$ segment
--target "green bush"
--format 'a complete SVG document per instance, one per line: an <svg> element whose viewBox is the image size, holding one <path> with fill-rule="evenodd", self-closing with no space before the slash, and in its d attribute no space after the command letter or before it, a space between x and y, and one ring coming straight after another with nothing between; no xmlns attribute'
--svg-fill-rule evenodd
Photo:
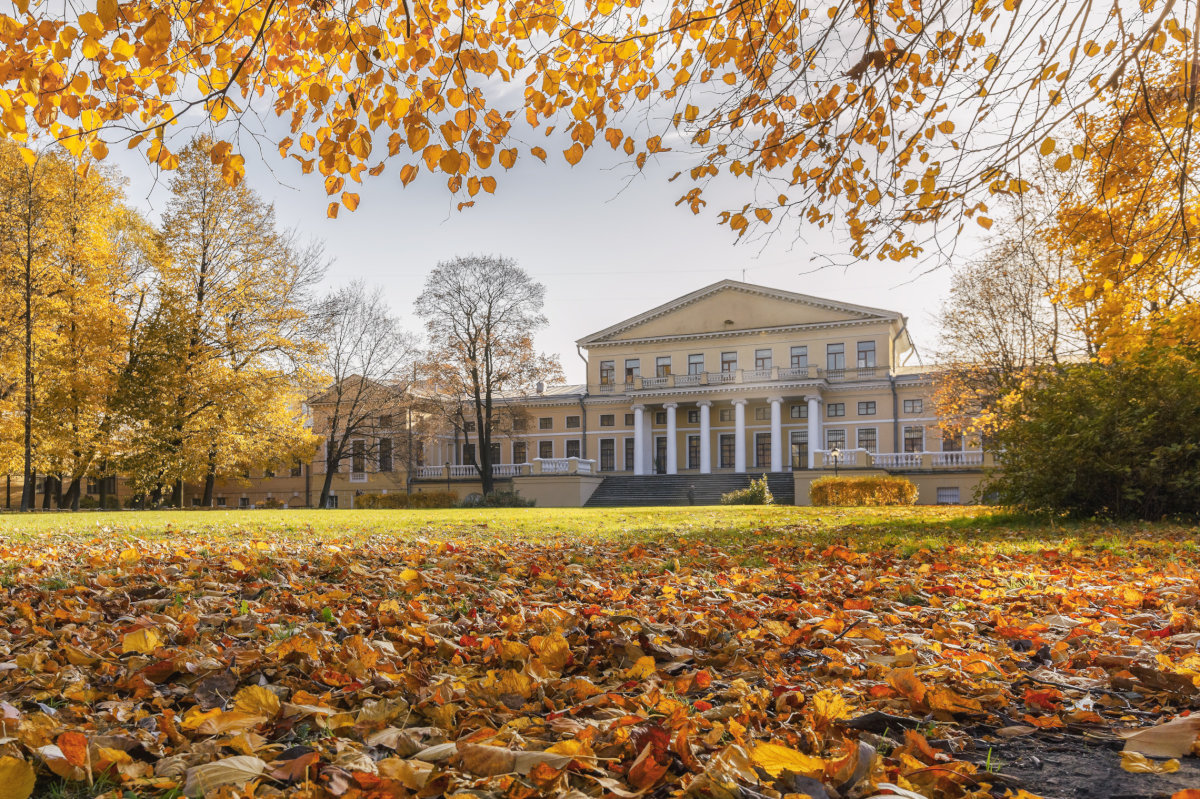
<svg viewBox="0 0 1200 799"><path fill-rule="evenodd" d="M918 487L906 478L891 476L865 476L843 477L826 476L813 481L810 487L810 501L813 506L864 506L915 505L918 493Z"/></svg>
<svg viewBox="0 0 1200 799"><path fill-rule="evenodd" d="M511 508L532 507L536 504L536 500L524 498L516 490L507 490L505 491L494 491L486 495L475 495L464 500L459 506L466 508L496 508L507 507Z"/></svg>
<svg viewBox="0 0 1200 799"><path fill-rule="evenodd" d="M1077 364L1049 373L1006 406L993 445L1000 454L1002 470L987 487L1002 503L1028 511L1065 512L1076 516L1157 519L1167 516L1200 514L1200 352L1180 347L1149 349L1125 361L1108 364Z"/></svg>
<svg viewBox="0 0 1200 799"><path fill-rule="evenodd" d="M457 495L452 492L437 491L410 494L402 493L376 494L364 494L355 498L355 507L365 509L399 509L410 508L414 509L443 508L453 507L457 501Z"/></svg>
<svg viewBox="0 0 1200 799"><path fill-rule="evenodd" d="M749 488L736 490L722 495L720 504L727 505L770 505L775 503L769 488L765 473L760 479L751 481Z"/></svg>
<svg viewBox="0 0 1200 799"><path fill-rule="evenodd" d="M259 509L282 509L284 506L282 502L278 499L273 497L269 497L256 504Z"/></svg>
<svg viewBox="0 0 1200 799"><path fill-rule="evenodd" d="M79 507L81 510L90 509L97 509L99 506L99 500L95 497L85 494L79 498Z"/></svg>

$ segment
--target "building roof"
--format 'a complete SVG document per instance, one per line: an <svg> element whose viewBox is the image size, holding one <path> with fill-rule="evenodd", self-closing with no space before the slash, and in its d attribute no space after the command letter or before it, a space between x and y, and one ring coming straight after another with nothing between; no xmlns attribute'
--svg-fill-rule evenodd
<svg viewBox="0 0 1200 799"><path fill-rule="evenodd" d="M620 333L724 291L738 291L842 313L859 320L904 321L903 315L897 312L826 299L780 289L726 279L709 285L577 340L577 344L584 347L610 339Z"/></svg>
<svg viewBox="0 0 1200 799"><path fill-rule="evenodd" d="M561 384L559 385L547 385L541 392L522 390L516 390L497 392L494 396L501 400L518 400L535 401L541 399L572 399L585 396L587 387L585 384Z"/></svg>

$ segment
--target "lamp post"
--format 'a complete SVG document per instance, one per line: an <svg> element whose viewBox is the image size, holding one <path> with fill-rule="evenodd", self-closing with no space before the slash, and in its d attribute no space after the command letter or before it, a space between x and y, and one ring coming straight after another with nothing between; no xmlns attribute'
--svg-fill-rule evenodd
<svg viewBox="0 0 1200 799"><path fill-rule="evenodd" d="M833 460L835 472L835 479L838 475L838 467L841 455L840 449L835 445L830 451L830 455Z"/></svg>

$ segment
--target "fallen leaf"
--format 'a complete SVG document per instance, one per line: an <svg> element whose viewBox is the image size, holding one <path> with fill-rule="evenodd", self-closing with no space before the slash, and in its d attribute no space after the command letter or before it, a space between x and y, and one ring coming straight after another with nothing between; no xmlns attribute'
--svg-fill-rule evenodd
<svg viewBox="0 0 1200 799"><path fill-rule="evenodd" d="M1154 761L1137 752L1123 751L1121 755L1121 768L1128 772L1153 774L1174 773L1180 769L1180 761L1176 759L1170 759L1162 762Z"/></svg>

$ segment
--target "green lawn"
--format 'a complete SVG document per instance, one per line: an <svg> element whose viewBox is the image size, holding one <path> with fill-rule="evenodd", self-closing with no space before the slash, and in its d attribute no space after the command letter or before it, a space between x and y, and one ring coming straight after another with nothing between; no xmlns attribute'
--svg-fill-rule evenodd
<svg viewBox="0 0 1200 799"><path fill-rule="evenodd" d="M321 539L331 543L360 541L381 536L409 539L528 542L575 540L644 542L696 537L708 543L736 546L770 539L818 544L842 543L863 551L892 547L909 552L921 547L970 546L987 542L990 549L1017 551L1040 548L1050 541L1118 549L1137 544L1154 549L1179 548L1183 556L1197 551L1192 527L1176 524L1077 522L1019 517L988 506L853 508L710 506L702 507L371 510L312 510L144 511L0 514L0 538L16 543L86 536L156 539L246 538Z"/></svg>

